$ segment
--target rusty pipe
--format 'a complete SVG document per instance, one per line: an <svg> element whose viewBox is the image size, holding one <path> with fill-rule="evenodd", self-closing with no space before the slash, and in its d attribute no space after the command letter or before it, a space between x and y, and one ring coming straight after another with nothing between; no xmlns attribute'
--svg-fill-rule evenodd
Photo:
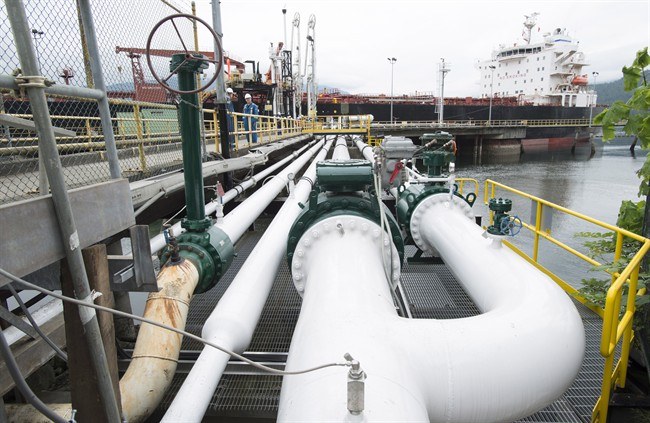
<svg viewBox="0 0 650 423"><path fill-rule="evenodd" d="M144 322L140 329L130 365L120 381L121 402L124 417L131 423L143 421L156 409L174 376L182 340L182 335ZM144 311L144 317L157 321L166 325L181 329L185 327L190 301L199 279L198 268L189 260L185 260L179 264L164 266L158 277L158 284L162 290L149 294Z"/></svg>

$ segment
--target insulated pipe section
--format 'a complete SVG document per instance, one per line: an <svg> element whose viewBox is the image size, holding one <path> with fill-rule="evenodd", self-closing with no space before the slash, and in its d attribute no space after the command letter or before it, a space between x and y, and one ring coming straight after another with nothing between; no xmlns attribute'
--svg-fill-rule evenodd
<svg viewBox="0 0 650 423"><path fill-rule="evenodd" d="M339 136L336 141L333 152L332 156L332 160L349 160L350 158L349 152L348 150L346 138L342 136Z"/></svg>
<svg viewBox="0 0 650 423"><path fill-rule="evenodd" d="M355 144L363 156L364 158L372 163L374 162L374 156L373 149L368 144L364 143L360 137L354 137L354 140Z"/></svg>
<svg viewBox="0 0 650 423"><path fill-rule="evenodd" d="M174 376L182 340L182 335L143 322L140 329L130 365L120 381L120 388L123 414L127 422L142 422L156 409ZM199 280L199 273L196 266L188 259L177 265L166 265L158 276L158 284L162 290L150 294L145 305L144 317L177 328L184 328L191 298Z"/></svg>
<svg viewBox="0 0 650 423"><path fill-rule="evenodd" d="M252 176L234 187L230 190L226 192L222 198L222 204L225 204L235 198L246 190L254 186L275 171L297 157L314 143L312 142L289 155L278 162L257 174ZM164 234L160 234L153 237L150 242L152 255L163 249L166 245ZM205 205L205 215L209 215L215 212L218 207L218 203L214 200ZM172 233L177 236L187 231L181 227L181 222L179 221L171 227Z"/></svg>
<svg viewBox="0 0 650 423"><path fill-rule="evenodd" d="M227 214L219 228L233 241L239 239L244 232L253 224L256 219L264 210L287 185L290 178L297 174L305 165L323 146L324 140L321 140L299 157L291 164L251 195L245 202ZM241 207L246 203L247 207Z"/></svg>
<svg viewBox="0 0 650 423"><path fill-rule="evenodd" d="M365 386L365 406L361 417L352 416L346 409L346 369L328 369L305 375L284 377L278 416L278 421L409 421L494 422L513 421L531 414L544 407L563 394L573 381L581 365L584 352L584 331L580 317L568 296L551 280L496 240L482 238L482 230L455 205L449 205L449 194L438 194L422 201L413 214L421 240L439 252L483 314L469 318L444 320L400 318L394 308L376 240L371 236L380 229L373 223L355 221L352 216L339 216L323 220L307 230L301 239L300 281L294 271L294 282L305 284L302 309L293 337L286 368L291 370L333 360L347 352L360 362L368 377Z"/></svg>
<svg viewBox="0 0 650 423"><path fill-rule="evenodd" d="M320 151L268 228L252 252L204 325L202 337L226 348L242 353L249 344L270 291L279 265L285 253L284 242L291 226L302 210L299 204L307 201L316 172L316 163L324 159L332 144L330 139ZM198 358L164 417L164 422L197 422L201 421L229 360L230 356L211 347L205 347Z"/></svg>

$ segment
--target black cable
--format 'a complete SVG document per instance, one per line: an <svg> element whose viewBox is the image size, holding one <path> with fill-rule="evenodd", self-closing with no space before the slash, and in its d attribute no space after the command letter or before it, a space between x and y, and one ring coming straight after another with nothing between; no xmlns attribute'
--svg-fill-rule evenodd
<svg viewBox="0 0 650 423"><path fill-rule="evenodd" d="M39 326L35 321L33 317L24 303L12 285L13 284L7 284L7 286L11 292L14 298L17 302L25 315L34 329L39 335L54 351L59 357L67 363L68 359L67 354L62 351L48 336L43 333Z"/></svg>
<svg viewBox="0 0 650 423"><path fill-rule="evenodd" d="M3 331L0 330L0 353L2 356L9 372L16 386L27 401L43 415L56 423L69 423L65 419L60 416L50 409L38 398L27 384L19 369L14 357L4 335Z"/></svg>

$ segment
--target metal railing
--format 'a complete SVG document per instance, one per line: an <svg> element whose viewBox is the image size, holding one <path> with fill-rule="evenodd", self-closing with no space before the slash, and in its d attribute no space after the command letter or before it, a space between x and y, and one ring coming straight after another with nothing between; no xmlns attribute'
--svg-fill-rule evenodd
<svg viewBox="0 0 650 423"><path fill-rule="evenodd" d="M626 303L622 304L622 297L625 291L643 295L645 290L637 290L638 277L642 260L650 249L650 240L634 233L606 223L488 179L485 183L485 203L495 196L497 188L530 200L536 203L536 216L534 224L522 222L523 226L533 233L533 253L531 257L510 242L504 241L506 245L551 278L569 294L597 314L603 319L600 349L600 353L605 359L600 397L595 404L592 415L592 422L606 422L611 391L615 386L624 387L626 382L626 374L633 331L632 325L635 311L635 295L628 295ZM551 236L549 231L542 229L543 215L545 207L574 217L598 226L616 234L614 261L621 259L624 239L628 238L639 242L641 246L621 273L608 273L611 278L611 284L607 292L604 309L591 303L575 288L539 263L539 247L540 239L544 239L577 257L593 266L602 266L599 262L591 258ZM615 364L615 351L620 343L620 356ZM490 224L494 216L490 212Z"/></svg>
<svg viewBox="0 0 650 423"><path fill-rule="evenodd" d="M313 119L311 118L303 119L303 132L307 133L316 134L362 134L369 138L372 121L372 115L346 115L342 116L318 116Z"/></svg>
<svg viewBox="0 0 650 423"><path fill-rule="evenodd" d="M256 145L261 145L303 133L303 121L291 118L259 115L253 115L235 112L228 112L228 116L232 118L235 130L230 133L233 138L231 149L235 152L245 148L250 148ZM217 110L211 110L211 119L205 120L206 130L206 142L210 141L214 141L215 145L215 151L221 154L221 147L219 137L219 124Z"/></svg>
<svg viewBox="0 0 650 423"><path fill-rule="evenodd" d="M378 121L372 122L372 128L383 129L393 128L394 129L407 129L436 127L443 128L461 128L484 127L552 127L579 126L590 127L590 119L544 119L538 120L524 119L522 120L446 120L442 123L435 121L401 121L392 123L388 121Z"/></svg>

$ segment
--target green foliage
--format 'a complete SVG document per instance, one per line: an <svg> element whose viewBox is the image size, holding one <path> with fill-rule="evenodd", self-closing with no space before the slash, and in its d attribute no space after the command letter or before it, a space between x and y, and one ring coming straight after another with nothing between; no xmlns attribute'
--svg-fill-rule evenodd
<svg viewBox="0 0 650 423"><path fill-rule="evenodd" d="M638 52L632 66L622 68L624 87L626 91L634 91L630 99L625 103L616 100L611 106L595 117L594 124L602 125L604 142L615 138L615 126L622 125L625 134L637 136L643 149L650 149L650 87L647 83L645 68L650 65L650 58L647 47ZM641 181L639 189L639 196L646 195L650 192L650 155L647 155L645 163L637 173Z"/></svg>
<svg viewBox="0 0 650 423"><path fill-rule="evenodd" d="M610 274L621 273L641 247L641 242L625 237L623 241L620 260L613 260L616 244L616 234L612 232L579 232L576 236L591 239L582 244L589 249L588 255L592 258L605 264L593 267L591 271L604 272ZM628 201L623 201L619 210L617 226L640 235L642 229L645 205L645 201L636 202ZM606 294L611 282L611 278L603 279L591 278L582 280L583 285L578 292L591 303L600 307L605 307ZM638 281L638 289L645 287L647 282L650 282L650 273L640 273ZM650 302L650 296L636 297L637 308ZM627 293L624 289L622 304L626 303Z"/></svg>

